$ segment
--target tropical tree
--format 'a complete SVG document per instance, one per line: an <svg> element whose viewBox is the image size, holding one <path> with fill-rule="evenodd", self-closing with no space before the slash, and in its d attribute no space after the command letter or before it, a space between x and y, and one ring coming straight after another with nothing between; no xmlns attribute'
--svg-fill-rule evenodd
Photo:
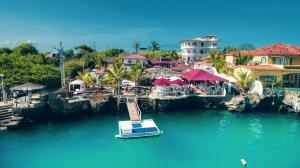
<svg viewBox="0 0 300 168"><path fill-rule="evenodd" d="M135 82L135 86L139 86L139 85L141 81L142 80L144 79L147 73L142 66L140 62L138 62L135 64L136 65L131 67L129 72L128 75L131 80Z"/></svg>
<svg viewBox="0 0 300 168"><path fill-rule="evenodd" d="M116 57L125 52L125 50L116 48L110 48L112 49L108 49L104 51L103 52L106 57Z"/></svg>
<svg viewBox="0 0 300 168"><path fill-rule="evenodd" d="M168 52L167 55L168 58L174 61L176 61L180 58L176 50L172 50Z"/></svg>
<svg viewBox="0 0 300 168"><path fill-rule="evenodd" d="M245 90L248 89L250 83L252 79L252 73L249 73L245 71L240 70L240 72L239 70L236 74L236 78L239 80L237 82L238 86L242 89L242 93L245 93Z"/></svg>
<svg viewBox="0 0 300 168"><path fill-rule="evenodd" d="M218 72L222 72L226 69L225 62L225 55L217 50L212 50L209 54L208 59L207 57L208 62L212 64L213 68L214 66Z"/></svg>
<svg viewBox="0 0 300 168"><path fill-rule="evenodd" d="M23 43L17 46L13 49L13 52L18 55L30 55L28 54L34 55L38 54L38 51L32 43Z"/></svg>
<svg viewBox="0 0 300 168"><path fill-rule="evenodd" d="M91 86L89 85L94 85L96 82L96 80L93 75L89 72L84 72L86 73L80 72L78 72L78 74L77 78L84 81L86 85Z"/></svg>
<svg viewBox="0 0 300 168"><path fill-rule="evenodd" d="M111 85L114 89L118 89L118 87L120 87L122 80L126 79L128 77L128 73L125 67L123 67L121 62L118 62L113 64L111 69L106 69L105 71L106 75L105 77L107 82L111 84ZM120 94L119 91L118 94Z"/></svg>
<svg viewBox="0 0 300 168"><path fill-rule="evenodd" d="M250 63L251 60L252 62L253 56L249 55L244 55L243 53L239 52L239 53L236 57L236 61L237 59L236 64L237 65L244 65Z"/></svg>
<svg viewBox="0 0 300 168"><path fill-rule="evenodd" d="M0 48L0 55L5 54L11 54L13 51L10 49L5 47L1 47L3 48Z"/></svg>
<svg viewBox="0 0 300 168"><path fill-rule="evenodd" d="M152 51L155 51L160 50L160 46L158 42L154 41L153 42L152 40L151 45L150 47Z"/></svg>
<svg viewBox="0 0 300 168"><path fill-rule="evenodd" d="M75 46L74 49L77 50L82 53L87 52L94 52L95 50L91 47L84 44L80 44L82 45Z"/></svg>
<svg viewBox="0 0 300 168"><path fill-rule="evenodd" d="M141 46L140 42L137 41L133 43L132 45L133 49L134 47L135 53L138 53Z"/></svg>
<svg viewBox="0 0 300 168"><path fill-rule="evenodd" d="M237 48L230 46L228 46L224 48L222 52L224 54L234 51L237 51Z"/></svg>

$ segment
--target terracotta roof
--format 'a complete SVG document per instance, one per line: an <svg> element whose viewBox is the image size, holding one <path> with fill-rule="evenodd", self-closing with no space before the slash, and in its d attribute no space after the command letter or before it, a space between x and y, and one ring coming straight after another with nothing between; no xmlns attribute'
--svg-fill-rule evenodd
<svg viewBox="0 0 300 168"><path fill-rule="evenodd" d="M146 60L147 58L143 56L136 54L131 54L126 56L122 59L133 59Z"/></svg>
<svg viewBox="0 0 300 168"><path fill-rule="evenodd" d="M231 55L235 56L239 54L240 53L247 55L261 56L264 55L270 56L275 55L273 56L279 55L283 56L288 55L300 55L300 47L296 46L292 46L287 44L275 44L261 48L258 48L253 50L245 51L246 50L240 51L235 51L227 53L226 55Z"/></svg>
<svg viewBox="0 0 300 168"><path fill-rule="evenodd" d="M268 70L281 70L283 69L270 65L241 65L237 67L239 67L248 68L246 69L259 71Z"/></svg>

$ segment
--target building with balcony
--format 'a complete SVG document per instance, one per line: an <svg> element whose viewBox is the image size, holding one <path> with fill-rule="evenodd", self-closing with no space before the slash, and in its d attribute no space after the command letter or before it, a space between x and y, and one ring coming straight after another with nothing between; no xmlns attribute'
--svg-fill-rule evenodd
<svg viewBox="0 0 300 168"><path fill-rule="evenodd" d="M276 44L265 47L247 51L237 51L231 52L226 54L226 63L230 65L234 68L234 73L241 71L248 72L252 74L253 78L259 78L260 81L267 86L276 85L287 87L300 87L300 47L296 46L293 46L285 44ZM239 53L241 53L244 55L250 55L253 57L250 65L236 65L238 58Z"/></svg>
<svg viewBox="0 0 300 168"><path fill-rule="evenodd" d="M217 36L211 35L207 35L209 36L200 37L188 40L183 40L179 43L181 43L181 50L182 60L187 63L188 63L200 60L210 52L211 50L216 49L219 47L219 39Z"/></svg>

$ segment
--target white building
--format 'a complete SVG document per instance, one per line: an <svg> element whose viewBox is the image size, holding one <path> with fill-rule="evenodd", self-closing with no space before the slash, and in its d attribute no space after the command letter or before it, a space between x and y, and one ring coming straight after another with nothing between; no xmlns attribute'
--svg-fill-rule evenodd
<svg viewBox="0 0 300 168"><path fill-rule="evenodd" d="M186 62L186 63L191 62L193 62L199 60L203 57L207 55L211 50L216 49L219 47L219 39L217 36L211 35L207 35L209 36L200 37L188 40L185 40L181 41L181 50L182 60Z"/></svg>
<svg viewBox="0 0 300 168"><path fill-rule="evenodd" d="M144 67L148 65L148 61L147 58L144 57L140 55L136 54L130 54L130 55L123 57L123 62L124 66L132 66L136 64L138 62L140 62L143 68Z"/></svg>

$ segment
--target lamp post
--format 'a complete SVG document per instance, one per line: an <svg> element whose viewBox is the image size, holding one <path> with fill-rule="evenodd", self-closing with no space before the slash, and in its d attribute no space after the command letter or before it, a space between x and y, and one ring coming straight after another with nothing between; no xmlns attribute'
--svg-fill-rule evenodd
<svg viewBox="0 0 300 168"><path fill-rule="evenodd" d="M4 102L4 88L3 79L4 75L2 74L0 74L1 79L2 93L2 98L3 100L2 101Z"/></svg>

